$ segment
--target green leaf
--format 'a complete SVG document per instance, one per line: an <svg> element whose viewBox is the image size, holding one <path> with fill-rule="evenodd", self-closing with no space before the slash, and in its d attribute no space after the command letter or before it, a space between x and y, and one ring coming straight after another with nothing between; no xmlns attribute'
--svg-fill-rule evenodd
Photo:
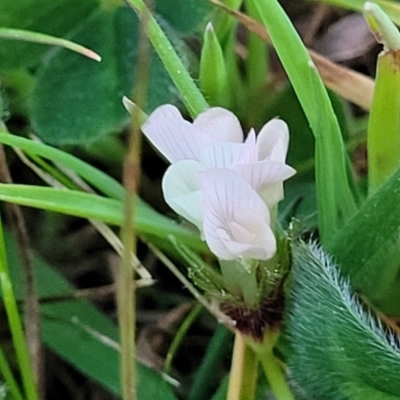
<svg viewBox="0 0 400 400"><path fill-rule="evenodd" d="M326 244L326 250L335 257L335 259L341 267L341 272L350 279L353 289L362 294L383 312L393 314L400 315L400 284L397 277L400 265L400 238L399 234L400 218L400 170L398 170L380 189L367 199L358 212L346 226L340 230L334 238Z"/></svg>
<svg viewBox="0 0 400 400"><path fill-rule="evenodd" d="M134 67L137 59L138 21L134 12L128 7L97 9L79 28L71 39L93 49L102 56L102 63L93 63L63 49L55 51L39 72L32 96L32 123L37 134L46 142L57 144L85 143L96 138L121 130L129 122L129 116L122 104L122 97L131 93L134 76ZM147 102L147 109L151 110L162 103L176 102L177 94L159 59L153 54L150 70L150 78Z"/></svg>
<svg viewBox="0 0 400 400"><path fill-rule="evenodd" d="M293 350L288 363L291 377L299 391L306 399L347 400L392 400L399 399L400 382L397 378L400 373L400 358L399 337L387 330L359 300L354 297L348 283L340 278L337 268L321 248L314 244L299 243L294 245L293 281L288 309L288 332Z"/></svg>
<svg viewBox="0 0 400 400"><path fill-rule="evenodd" d="M53 46L60 46L83 55L96 61L100 61L101 60L100 56L85 47L65 39L60 38L36 32L23 30L4 28L0 28L0 38L5 39L30 42L50 45Z"/></svg>
<svg viewBox="0 0 400 400"><path fill-rule="evenodd" d="M378 57L375 89L370 113L368 129L368 168L369 192L372 193L380 187L399 166L400 162L400 137L399 133L400 123L400 62L400 35L396 27L382 10L375 4L367 2L364 7L364 13L372 31L379 42L384 43L384 50Z"/></svg>
<svg viewBox="0 0 400 400"><path fill-rule="evenodd" d="M214 388L219 382L218 373L221 369L223 360L228 353L230 346L231 348L232 333L222 325L218 325L212 338L207 348L206 352L196 373L188 396L188 400L202 400L210 397ZM223 390L226 397L226 386Z"/></svg>
<svg viewBox="0 0 400 400"><path fill-rule="evenodd" d="M6 28L24 29L24 30L40 32L50 35L64 37L93 11L98 4L98 0L70 0L67 2L63 0L22 0L18 1L8 0L2 0L0 3L0 26ZM0 40L0 68L19 68L23 67L28 68L35 66L49 50L47 46L23 42L14 42Z"/></svg>
<svg viewBox="0 0 400 400"><path fill-rule="evenodd" d="M0 200L17 204L75 216L85 218L95 219L113 225L121 226L124 218L122 202L117 200L103 197L98 195L72 190L36 186L12 184L0 184ZM164 245L169 247L167 240L168 235L173 235L180 241L193 249L202 250L206 248L203 242L201 242L197 233L177 224L175 224L167 218L162 216L147 206L139 202L136 204L135 221L135 226L139 233L148 237L158 237L163 239Z"/></svg>
<svg viewBox="0 0 400 400"><path fill-rule="evenodd" d="M125 190L120 183L108 175L89 164L68 153L36 141L27 139L5 132L0 131L0 143L20 149L29 154L33 154L58 163L71 170L77 174L96 189L108 196L115 199L122 200L125 198Z"/></svg>
<svg viewBox="0 0 400 400"><path fill-rule="evenodd" d="M200 32L202 31L208 16L212 10L212 6L210 2L202 0L184 0L186 1L178 0L157 0L155 3L155 11L162 16L177 30L185 34ZM185 15L185 19L181 17Z"/></svg>
<svg viewBox="0 0 400 400"><path fill-rule="evenodd" d="M368 169L369 193L372 193L378 189L398 167L400 163L400 137L399 133L400 123L400 76L399 51L391 51L385 54L381 54L378 59L375 90L369 118L368 131Z"/></svg>
<svg viewBox="0 0 400 400"><path fill-rule="evenodd" d="M208 108L208 104L191 77L185 66L156 20L152 17L143 0L126 0L139 14L142 18L147 18L148 30L148 36L153 46L163 63L165 67L180 93L187 108L190 114L194 117L203 111Z"/></svg>
<svg viewBox="0 0 400 400"><path fill-rule="evenodd" d="M42 302L41 308L42 322L42 335L44 344L80 371L96 381L111 392L116 394L120 394L119 367L119 354L115 348L118 338L118 330L114 323L87 300L77 299L57 299L57 297L75 293L75 288L70 284L57 272L47 264L38 258L34 259L37 286L40 298L55 298L51 301ZM157 394L163 393L163 399L176 400L168 384L154 371L138 363L138 395L141 400L153 400ZM23 273L18 258L18 252L14 241L8 236L7 246L14 285L21 299L23 291Z"/></svg>
<svg viewBox="0 0 400 400"><path fill-rule="evenodd" d="M356 212L357 208L352 191L352 178L348 172L348 162L339 126L326 90L318 73L304 45L284 11L276 0L265 1L253 0L266 27L276 50L298 97L315 137L316 143L316 153L315 158L319 224L321 236L324 241L332 237L335 231Z"/></svg>
<svg viewBox="0 0 400 400"><path fill-rule="evenodd" d="M209 23L205 30L200 62L200 73L199 77L200 81L200 87L211 106L212 105L226 106L228 103L228 95L227 80L224 56L219 42L211 23Z"/></svg>

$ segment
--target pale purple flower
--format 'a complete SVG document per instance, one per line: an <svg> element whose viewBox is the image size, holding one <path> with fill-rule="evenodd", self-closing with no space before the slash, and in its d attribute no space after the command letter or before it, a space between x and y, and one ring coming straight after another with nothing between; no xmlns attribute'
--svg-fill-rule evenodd
<svg viewBox="0 0 400 400"><path fill-rule="evenodd" d="M266 259L272 257L276 249L275 238L271 229L270 211L283 197L283 182L296 172L285 163L288 148L289 136L287 125L279 119L275 119L264 125L257 138L252 129L245 140L238 118L229 111L220 107L211 108L202 113L191 123L183 119L177 108L171 105L164 105L155 110L142 127L144 134L165 158L172 163L165 174L162 185L165 199L174 211L197 226L213 252L221 259L247 258Z"/></svg>
<svg viewBox="0 0 400 400"><path fill-rule="evenodd" d="M267 206L250 185L240 175L229 169L224 168L208 169L200 173L204 198L203 229L205 239L212 252L222 260L245 259L255 259L262 260L269 259L276 253L276 240L270 225L270 214Z"/></svg>

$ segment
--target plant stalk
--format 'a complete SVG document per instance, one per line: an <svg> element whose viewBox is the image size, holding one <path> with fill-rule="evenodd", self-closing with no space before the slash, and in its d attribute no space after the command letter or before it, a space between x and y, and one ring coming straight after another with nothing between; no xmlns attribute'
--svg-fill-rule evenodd
<svg viewBox="0 0 400 400"><path fill-rule="evenodd" d="M276 359L273 354L273 350L265 353L260 359L265 375L270 385L271 389L275 396L276 400L293 400L295 399L280 367Z"/></svg>
<svg viewBox="0 0 400 400"><path fill-rule="evenodd" d="M125 159L123 175L123 180L126 191L124 222L121 233L122 242L124 246L123 258L118 280L118 312L120 331L121 353L121 380L123 400L136 400L137 396L135 331L136 323L136 303L133 262L133 254L136 254L136 246L137 234L133 222L135 211L135 205L140 179L141 157L141 117L140 110L145 101L149 68L149 46L145 34L148 29L148 12L143 13L138 47L137 79L132 95L137 106L131 115L131 129L129 141L129 149Z"/></svg>
<svg viewBox="0 0 400 400"><path fill-rule="evenodd" d="M6 246L4 236L2 221L0 219L0 283L3 296L3 300L11 333L20 372L24 389L25 396L27 400L38 400L38 395L29 356L28 350L20 316L18 310L13 288L8 269L7 262Z"/></svg>
<svg viewBox="0 0 400 400"><path fill-rule="evenodd" d="M256 386L258 363L257 357L251 348L247 344L242 334L236 330L232 360L231 370L228 389L227 400L254 400Z"/></svg>

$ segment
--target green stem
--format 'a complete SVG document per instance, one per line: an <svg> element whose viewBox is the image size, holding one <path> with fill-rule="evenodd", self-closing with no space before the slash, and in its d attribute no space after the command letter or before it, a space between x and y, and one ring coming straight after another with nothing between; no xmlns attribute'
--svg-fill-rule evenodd
<svg viewBox="0 0 400 400"><path fill-rule="evenodd" d="M12 399L17 400L23 400L23 396L10 368L6 358L1 348L0 349L0 374L4 380L5 383L11 395Z"/></svg>
<svg viewBox="0 0 400 400"><path fill-rule="evenodd" d="M253 350L257 356L263 368L266 377L275 396L276 400L294 400L294 397L288 384L285 379L284 374L278 363L278 362L273 353L273 349L280 335L280 330L267 330L264 335L263 342L257 342L248 337L246 338L248 344Z"/></svg>
<svg viewBox="0 0 400 400"><path fill-rule="evenodd" d="M175 355L179 346L184 338L186 334L192 325L196 320L200 313L203 309L203 306L198 302L192 309L181 325L176 333L170 346L165 360L164 369L164 374L169 374L172 364L173 358Z"/></svg>
<svg viewBox="0 0 400 400"><path fill-rule="evenodd" d="M148 27L148 36L154 48L158 54L170 76L181 94L190 114L194 117L209 107L201 92L194 82L186 68L170 42L158 24L156 20L152 17L143 0L127 0L128 3L138 12L140 16L146 15Z"/></svg>
<svg viewBox="0 0 400 400"><path fill-rule="evenodd" d="M247 344L242 334L236 330L231 369L228 391L227 400L254 400L256 386L258 363L257 357L252 349Z"/></svg>
<svg viewBox="0 0 400 400"><path fill-rule="evenodd" d="M275 396L276 400L293 400L295 399L290 389L288 384L285 379L284 375L276 359L273 354L273 350L268 352L264 353L260 359L265 375L270 385L271 389Z"/></svg>
<svg viewBox="0 0 400 400"><path fill-rule="evenodd" d="M0 280L1 290L3 294L3 299L9 325L16 353L17 360L22 378L22 382L27 400L38 400L37 389L35 383L28 351L20 317L18 310L11 280L8 272L6 248L2 223L0 219Z"/></svg>
<svg viewBox="0 0 400 400"><path fill-rule="evenodd" d="M135 233L131 222L133 217L134 209L134 193L128 191L125 206L125 219L121 233L121 237L124 248L121 266L118 277L118 290L117 294L118 304L118 319L120 331L120 338L121 352L120 360L121 370L120 375L123 400L136 400L136 391L135 328L136 315L135 310L135 300L134 273L131 262L132 254L135 254Z"/></svg>

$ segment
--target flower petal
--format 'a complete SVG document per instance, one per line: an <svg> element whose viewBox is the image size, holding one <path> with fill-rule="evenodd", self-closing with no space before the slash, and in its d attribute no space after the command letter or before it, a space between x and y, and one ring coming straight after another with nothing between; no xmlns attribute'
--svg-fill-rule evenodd
<svg viewBox="0 0 400 400"><path fill-rule="evenodd" d="M142 127L142 131L150 141L158 150L162 154L172 163L182 160L189 159L196 160L198 159L202 148L217 141L213 137L201 131L195 127L189 122L183 119L178 109L174 106L168 104L159 107L152 113Z"/></svg>
<svg viewBox="0 0 400 400"><path fill-rule="evenodd" d="M203 149L200 156L200 160L201 164L208 168L232 168L237 162L243 151L244 143L235 143L229 142L227 143L219 143L208 146Z"/></svg>
<svg viewBox="0 0 400 400"><path fill-rule="evenodd" d="M296 172L293 168L281 162L265 161L251 164L239 164L235 165L234 170L238 172L253 188L257 190L261 187L268 184L273 183L282 182L287 179L294 175Z"/></svg>
<svg viewBox="0 0 400 400"><path fill-rule="evenodd" d="M220 107L214 107L209 109L198 115L193 124L196 128L209 135L215 138L216 142L243 142L243 132L238 118L230 111Z"/></svg>
<svg viewBox="0 0 400 400"><path fill-rule="evenodd" d="M261 130L257 138L258 158L259 161L268 160L272 161L285 162L289 143L289 133L287 124L283 121L279 119L273 119L265 124Z"/></svg>
<svg viewBox="0 0 400 400"><path fill-rule="evenodd" d="M171 165L164 175L162 182L162 188L165 200L170 207L178 214L198 227L202 233L203 209L203 195L201 189L201 184L199 176L199 172L205 169L197 161L189 160L183 160Z"/></svg>
<svg viewBox="0 0 400 400"><path fill-rule="evenodd" d="M204 236L212 252L220 258L225 260L249 258L260 259L269 259L276 253L276 239L270 227L270 217L269 210L260 197L240 175L229 169L217 168L219 169L210 169L200 173L203 191L203 222Z"/></svg>

